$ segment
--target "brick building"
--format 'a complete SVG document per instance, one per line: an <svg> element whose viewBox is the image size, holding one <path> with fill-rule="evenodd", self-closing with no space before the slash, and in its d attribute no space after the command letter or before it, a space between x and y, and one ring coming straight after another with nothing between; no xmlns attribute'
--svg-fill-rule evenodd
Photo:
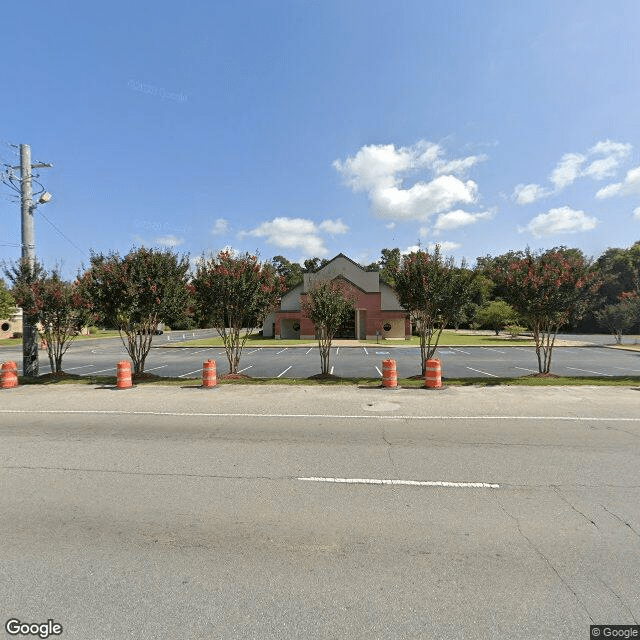
<svg viewBox="0 0 640 640"><path fill-rule="evenodd" d="M369 272L343 254L339 254L323 267L314 273L304 273L304 281L289 291L282 297L280 309L266 317L263 329L263 336L284 339L315 339L314 323L302 313L302 302L305 298L310 287L317 281L339 279L345 281L356 302L353 316L344 323L336 337L346 339L375 339L376 335L392 339L408 339L411 334L409 315L401 306L394 290L380 278L379 272Z"/></svg>

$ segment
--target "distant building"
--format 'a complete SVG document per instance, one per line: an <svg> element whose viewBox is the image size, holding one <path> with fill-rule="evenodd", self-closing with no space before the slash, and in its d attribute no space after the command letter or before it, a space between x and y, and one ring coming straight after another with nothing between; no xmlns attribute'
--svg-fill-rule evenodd
<svg viewBox="0 0 640 640"><path fill-rule="evenodd" d="M315 339L315 331L313 323L302 311L302 303L312 285L318 281L340 279L346 282L348 288L355 298L355 310L352 316L343 324L336 337L344 339L374 339L378 336L391 339L408 339L411 335L409 315L402 307L393 288L380 279L379 272L369 272L341 253L324 266L314 273L304 273L304 281L289 291L282 297L280 308L266 318L263 329L263 336L279 339Z"/></svg>
<svg viewBox="0 0 640 640"><path fill-rule="evenodd" d="M22 309L17 306L14 313L10 318L4 319L0 319L0 339L11 338L16 333L22 332Z"/></svg>

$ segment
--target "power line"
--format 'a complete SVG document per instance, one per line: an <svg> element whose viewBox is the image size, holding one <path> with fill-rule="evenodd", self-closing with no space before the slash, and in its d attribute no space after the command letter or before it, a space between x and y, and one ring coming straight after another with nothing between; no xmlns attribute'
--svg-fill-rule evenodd
<svg viewBox="0 0 640 640"><path fill-rule="evenodd" d="M85 251L81 248L72 240L65 234L46 216L38 208L38 213L66 240L79 251L87 258L89 258Z"/></svg>

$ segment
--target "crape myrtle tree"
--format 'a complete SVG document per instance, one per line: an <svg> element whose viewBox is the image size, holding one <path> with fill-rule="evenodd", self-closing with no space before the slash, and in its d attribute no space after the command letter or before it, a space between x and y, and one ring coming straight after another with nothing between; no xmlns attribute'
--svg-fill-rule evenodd
<svg viewBox="0 0 640 640"><path fill-rule="evenodd" d="M199 260L192 283L199 314L203 321L215 327L223 341L229 365L229 374L237 374L242 350L249 335L263 324L266 315L275 309L284 291L284 277L278 275L273 265L269 262L259 263L257 256L248 253L234 254L228 251L222 251L210 258L204 256Z"/></svg>
<svg viewBox="0 0 640 640"><path fill-rule="evenodd" d="M602 281L598 273L579 251L559 247L536 255L527 248L522 258L516 258L506 265L497 266L494 276L504 296L531 330L534 338L540 375L550 373L552 352L558 330L564 325L579 320L584 314L597 293Z"/></svg>
<svg viewBox="0 0 640 640"><path fill-rule="evenodd" d="M355 301L345 281L338 279L316 281L308 290L302 304L302 312L309 317L314 325L318 342L321 362L321 375L325 376L330 374L330 353L331 345L336 333L344 321L355 311Z"/></svg>
<svg viewBox="0 0 640 640"><path fill-rule="evenodd" d="M116 251L106 254L92 253L89 267L79 279L81 291L88 301L95 320L118 329L123 343L133 363L133 372L138 375L144 372L145 362L160 322L176 325L183 322L190 306L191 288L188 281L189 263L188 256L179 256L171 251L141 247L133 249L122 258Z"/></svg>
<svg viewBox="0 0 640 640"><path fill-rule="evenodd" d="M7 271L7 276L13 284L13 295L18 305L22 308L24 313L40 326L40 334L45 340L52 373L62 373L62 358L75 338L87 323L90 317L86 301L81 292L78 282L71 283L64 281L56 271L49 273L36 261L32 270L27 260L20 260Z"/></svg>
<svg viewBox="0 0 640 640"><path fill-rule="evenodd" d="M10 318L10 317L15 311L16 304L15 300L11 294L7 289L4 280L0 279L0 319Z"/></svg>
<svg viewBox="0 0 640 640"><path fill-rule="evenodd" d="M420 250L403 256L393 275L396 290L401 305L411 314L420 337L421 361L421 371L423 376L426 371L426 361L434 356L442 331L473 299L476 294L475 273L466 267L464 261L460 267L455 266L453 257L444 258L441 254L438 244L431 253Z"/></svg>

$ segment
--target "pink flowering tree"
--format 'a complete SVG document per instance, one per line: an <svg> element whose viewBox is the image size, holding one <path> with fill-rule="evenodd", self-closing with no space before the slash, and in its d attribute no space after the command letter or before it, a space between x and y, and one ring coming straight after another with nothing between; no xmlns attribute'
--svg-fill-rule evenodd
<svg viewBox="0 0 640 640"><path fill-rule="evenodd" d="M45 340L52 373L62 373L62 361L64 355L75 338L90 319L86 300L81 293L78 282L71 283L62 280L56 271L49 273L37 262L33 269L29 269L29 262L22 260L8 270L7 274L13 285L13 294L17 304L23 309L23 313L30 318L32 323L39 325L40 334Z"/></svg>
<svg viewBox="0 0 640 640"><path fill-rule="evenodd" d="M114 251L106 255L92 253L90 266L79 280L80 290L87 300L95 320L118 329L123 343L133 363L133 372L138 375L144 372L145 362L160 322L178 324L184 320L189 310L191 290L188 280L189 261L187 256L179 256L168 250L148 249L143 247L131 250L124 258Z"/></svg>
<svg viewBox="0 0 640 640"><path fill-rule="evenodd" d="M436 246L431 253L420 250L403 256L393 269L393 278L400 303L411 315L420 337L421 361L421 374L426 375L426 361L434 357L442 332L447 325L452 322L465 306L470 303L476 291L476 275L463 264L457 268L452 257L444 258L440 252L440 247Z"/></svg>
<svg viewBox="0 0 640 640"><path fill-rule="evenodd" d="M228 251L222 251L210 258L202 257L198 264L192 284L199 315L203 322L208 323L215 328L223 341L229 366L229 374L237 374L242 351L249 335L262 325L267 314L276 308L284 289L284 279L278 275L270 262L260 263L255 255L247 253L236 255Z"/></svg>
<svg viewBox="0 0 640 640"><path fill-rule="evenodd" d="M528 325L533 334L538 362L539 374L549 375L553 348L558 330L571 321L577 321L583 316L594 299L602 283L601 277L579 252L560 248L555 248L535 256L528 248L522 259L516 259L510 262L507 267L497 267L494 275L498 284L504 287L505 298Z"/></svg>

